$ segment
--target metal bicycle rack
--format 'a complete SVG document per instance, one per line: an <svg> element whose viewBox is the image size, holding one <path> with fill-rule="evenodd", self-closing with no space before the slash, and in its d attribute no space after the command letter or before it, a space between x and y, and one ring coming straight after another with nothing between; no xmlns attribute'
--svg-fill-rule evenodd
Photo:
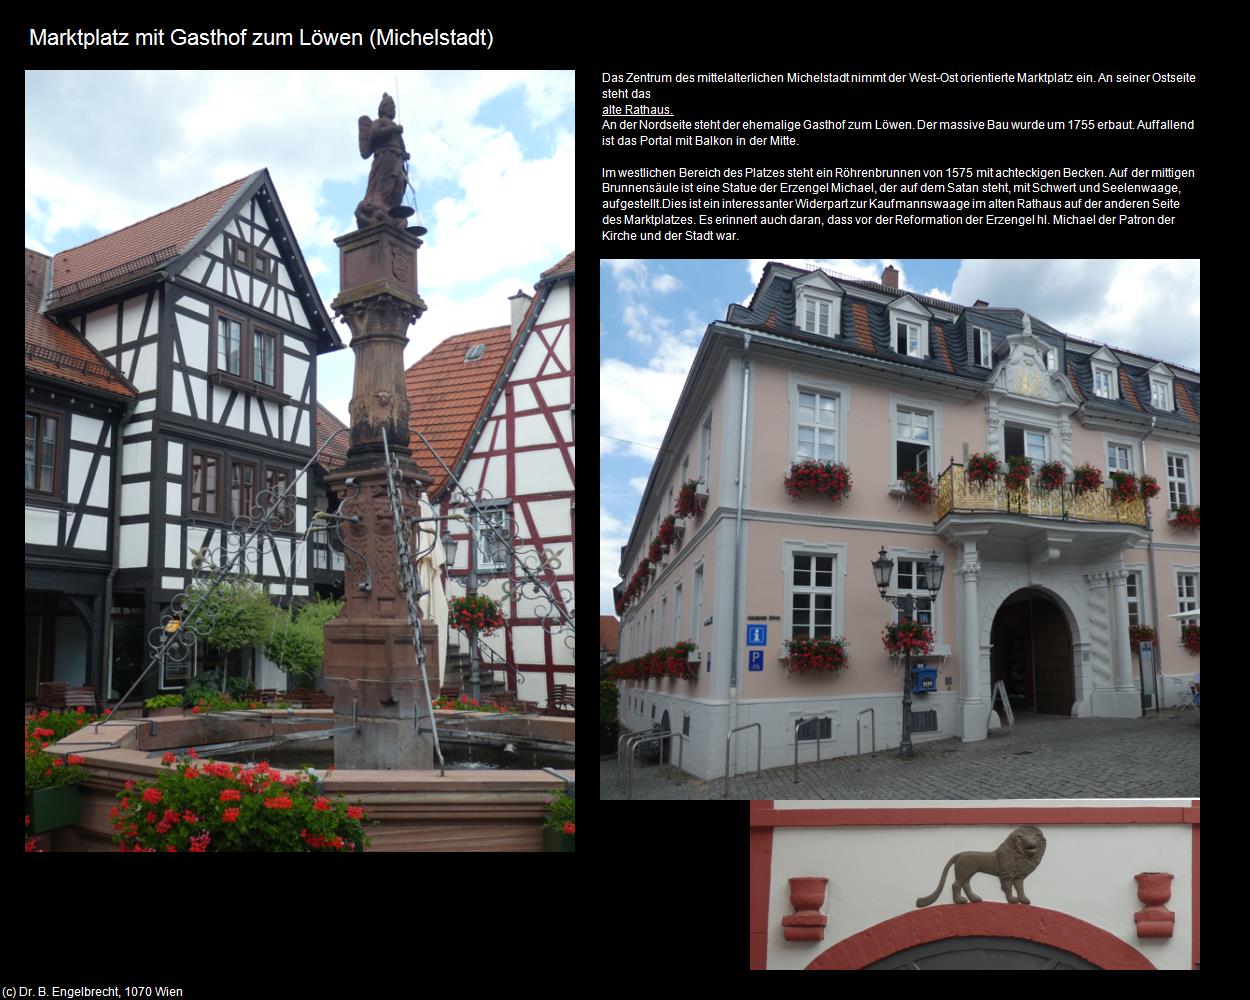
<svg viewBox="0 0 1250 1000"><path fill-rule="evenodd" d="M860 720L864 714L869 714L871 723L871 753L875 754L875 713L872 707L859 712L857 715L857 739L856 768L858 772L860 768L860 743L861 729Z"/></svg>
<svg viewBox="0 0 1250 1000"><path fill-rule="evenodd" d="M739 732L751 728L756 728L760 731L757 734L757 776L760 771L760 767L762 759L762 726L759 722L738 727L727 734L726 743L726 766L725 789L723 797L728 797L730 777L730 749L733 736Z"/></svg>
<svg viewBox="0 0 1250 1000"><path fill-rule="evenodd" d="M632 753L634 744L649 736L657 735L662 730L655 729L625 734L618 738L617 762L618 766L617 775L617 786L620 787L624 782L627 769L626 761ZM628 742L629 746L622 748Z"/></svg>
<svg viewBox="0 0 1250 1000"><path fill-rule="evenodd" d="M819 715L807 719L801 718L796 720L794 727L794 747L795 745L794 783L798 783L798 744L797 731L800 725L808 722L832 717L828 715ZM820 728L818 725L816 738L817 744L817 762L820 762Z"/></svg>
<svg viewBox="0 0 1250 1000"><path fill-rule="evenodd" d="M630 799L632 795L633 751L648 742L658 742L675 737L684 740L688 738L681 733L673 731L661 731L659 732L652 732L631 740L628 751L628 758L626 762L625 774L626 800ZM682 748L685 744L679 743L679 769L681 765L683 757Z"/></svg>

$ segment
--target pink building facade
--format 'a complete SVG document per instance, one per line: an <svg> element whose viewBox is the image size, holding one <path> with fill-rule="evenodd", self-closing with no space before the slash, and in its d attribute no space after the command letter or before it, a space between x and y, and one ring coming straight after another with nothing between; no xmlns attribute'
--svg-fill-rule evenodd
<svg viewBox="0 0 1250 1000"><path fill-rule="evenodd" d="M919 664L934 671L928 690L913 695L914 739L983 739L1001 720L989 707L999 680L1014 709L1070 716L1138 716L1142 711L1140 655L1130 637L1130 626L1155 628L1146 704L1171 706L1187 700L1200 660L1182 641L1182 625L1197 624L1199 601L1199 532L1174 522L1174 508L1199 504L1198 373L1068 336L1017 309L955 304L899 291L891 268L877 284L770 263L749 306L731 305L725 320L709 325L651 476L620 569L629 581L688 480L699 480L707 501L628 596L618 587L622 663L683 640L697 645L698 679L621 680L621 723L631 731L662 724L685 735L682 766L702 778L724 775L727 733L758 722L734 739L734 771L754 768L759 731L764 768L792 762L796 721L820 716L821 756L855 753L857 731L867 749L872 722L878 749L901 739L903 664L884 650L880 631L899 614L878 593L870 565L883 547L895 566L889 593L915 593L936 642ZM1047 493L1033 480L1024 492L1008 491L1001 474L982 486L968 481L965 465L974 452L1061 463L1069 486ZM845 464L853 488L845 499L788 496L783 481L802 457ZM848 667L835 673L791 673L784 642L797 634L846 638ZM1161 490L1152 500L1117 501L1105 487L1077 496L1070 487L1074 467L1087 464L1101 470L1153 476ZM915 470L931 473L937 496L921 505L907 495L899 477ZM921 567L935 550L946 572L931 604ZM803 741L799 760L815 759L815 745Z"/></svg>

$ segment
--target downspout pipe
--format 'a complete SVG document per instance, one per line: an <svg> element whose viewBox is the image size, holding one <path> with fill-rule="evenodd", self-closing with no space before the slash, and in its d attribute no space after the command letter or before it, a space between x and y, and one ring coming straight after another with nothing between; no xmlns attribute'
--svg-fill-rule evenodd
<svg viewBox="0 0 1250 1000"><path fill-rule="evenodd" d="M112 506L118 513L113 522L113 550L110 570L106 577L103 602L104 633L101 643L100 684L100 696L102 704L107 705L110 693L108 669L112 654L112 640L111 613L114 580L119 568L120 526L120 497L122 466L122 437L124 428L132 416L137 405L137 399L126 403L120 419L114 427L114 454L112 460L113 481L112 490Z"/></svg>
<svg viewBox="0 0 1250 1000"><path fill-rule="evenodd" d="M743 332L743 373L740 436L737 475L736 524L735 558L731 642L731 671L729 699L729 723L727 731L733 731L737 726L737 711L740 635L740 598L741 592L744 476L749 395L750 363L749 353L751 334Z"/></svg>
<svg viewBox="0 0 1250 1000"><path fill-rule="evenodd" d="M1148 501L1146 501L1146 508L1148 532L1148 558L1147 571L1152 609L1152 621L1156 639L1154 646L1154 667L1156 682L1156 715L1160 712L1163 695L1161 688L1162 669L1160 636L1161 638L1154 567L1153 530L1150 519ZM1141 440L1142 471L1143 475L1147 474L1147 464L1145 442L1157 425L1157 416L1152 416L1151 426Z"/></svg>

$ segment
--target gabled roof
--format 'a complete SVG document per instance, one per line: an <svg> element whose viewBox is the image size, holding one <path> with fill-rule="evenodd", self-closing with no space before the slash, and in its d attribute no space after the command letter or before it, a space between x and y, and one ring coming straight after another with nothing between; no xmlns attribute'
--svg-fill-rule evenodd
<svg viewBox="0 0 1250 1000"><path fill-rule="evenodd" d="M541 279L551 279L568 276L574 273L574 268L575 252L570 252L555 265L545 271L541 272Z"/></svg>
<svg viewBox="0 0 1250 1000"><path fill-rule="evenodd" d="M68 330L58 326L39 311L44 297L49 258L28 248L25 252L25 368L27 372L85 387L126 400L136 399L137 394L133 386L100 356L91 345Z"/></svg>
<svg viewBox="0 0 1250 1000"><path fill-rule="evenodd" d="M318 354L344 346L319 294L282 209L270 175L264 167L254 173L119 230L58 254L54 259L54 281L47 308L58 312L69 304L121 287L149 280L158 271L177 275L204 249L220 225L258 193L269 224L284 224L290 243L288 269L318 339Z"/></svg>
<svg viewBox="0 0 1250 1000"><path fill-rule="evenodd" d="M344 465L347 457L347 452L350 442L348 434L342 433L337 435L321 453L317 463L328 472L332 472ZM336 431L346 430L346 426L330 411L320 403L317 403L315 428L316 432L315 451L320 449Z"/></svg>
<svg viewBox="0 0 1250 1000"><path fill-rule="evenodd" d="M410 428L423 434L448 468L455 468L505 366L512 348L511 326L503 326L456 335L443 341L406 371L405 380L411 413ZM427 493L434 498L446 485L447 473L414 432L409 443L414 460L435 479ZM465 361L470 348L478 344L484 345L486 351L474 361Z"/></svg>
<svg viewBox="0 0 1250 1000"><path fill-rule="evenodd" d="M161 264L178 256L195 243L222 214L241 189L258 176L258 172L199 196L158 214L76 247L61 252L55 255L52 299L55 306L69 297L112 282L118 278L152 271Z"/></svg>

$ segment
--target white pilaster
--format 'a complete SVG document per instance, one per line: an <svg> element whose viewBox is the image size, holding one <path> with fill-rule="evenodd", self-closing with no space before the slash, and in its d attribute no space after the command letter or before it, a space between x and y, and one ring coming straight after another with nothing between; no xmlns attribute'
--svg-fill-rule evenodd
<svg viewBox="0 0 1250 1000"><path fill-rule="evenodd" d="M960 734L964 741L984 740L987 736L987 700L983 695L981 683L978 596L978 583L981 569L974 542L965 542L963 548L963 561L958 571L963 577L964 592L962 606L959 709L960 715Z"/></svg>

